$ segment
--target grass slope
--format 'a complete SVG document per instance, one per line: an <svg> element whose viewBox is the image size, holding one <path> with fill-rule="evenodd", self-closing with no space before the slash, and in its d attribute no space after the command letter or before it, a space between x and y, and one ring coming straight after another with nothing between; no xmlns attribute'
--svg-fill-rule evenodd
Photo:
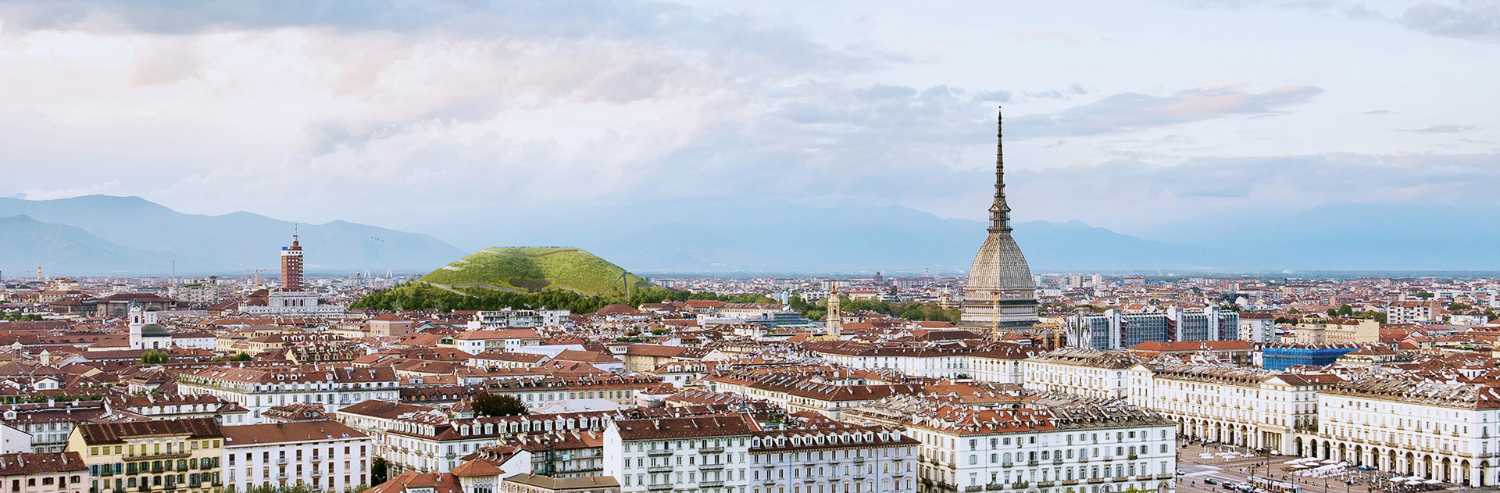
<svg viewBox="0 0 1500 493"><path fill-rule="evenodd" d="M482 250L434 271L423 277L422 281L441 287L462 288L483 288L525 292L538 292L548 289L559 289L573 291L581 294L623 298L624 292L621 277L625 269L580 249L559 247L495 247ZM626 273L632 291L649 285L643 278Z"/></svg>

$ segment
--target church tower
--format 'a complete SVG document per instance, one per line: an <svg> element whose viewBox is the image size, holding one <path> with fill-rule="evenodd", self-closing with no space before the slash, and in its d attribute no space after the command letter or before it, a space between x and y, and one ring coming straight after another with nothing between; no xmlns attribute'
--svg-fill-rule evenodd
<svg viewBox="0 0 1500 493"><path fill-rule="evenodd" d="M133 349L143 349L145 345L143 337L143 329L148 326L157 324L157 312L145 310L139 305L133 303L129 305L128 312L129 345Z"/></svg>
<svg viewBox="0 0 1500 493"><path fill-rule="evenodd" d="M1003 151L1003 115L997 113L997 152L995 172L995 189L992 204L989 208L989 224L986 238L973 260L964 289L961 325L999 331L1031 328L1038 320L1034 281L1028 264L1019 246L1014 240L1010 223L1010 212L1005 193Z"/></svg>
<svg viewBox="0 0 1500 493"><path fill-rule="evenodd" d="M830 287L828 296L825 323L828 335L836 338L841 335L843 324L840 305L841 303L837 289L837 281L830 281Z"/></svg>

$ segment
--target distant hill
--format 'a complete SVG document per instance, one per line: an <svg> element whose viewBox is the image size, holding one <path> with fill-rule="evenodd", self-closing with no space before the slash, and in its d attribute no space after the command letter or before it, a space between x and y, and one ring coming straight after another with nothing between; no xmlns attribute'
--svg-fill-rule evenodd
<svg viewBox="0 0 1500 493"><path fill-rule="evenodd" d="M93 273L102 274L131 273L158 268L170 268L167 264L152 253L121 246L107 241L79 228L65 225L42 222L25 215L0 217L0 268L7 279L33 276L37 266L41 265L46 273Z"/></svg>
<svg viewBox="0 0 1500 493"><path fill-rule="evenodd" d="M558 247L495 247L481 250L440 268L423 277L422 281L449 288L483 288L527 292L538 292L549 289L567 290L587 295L618 297L625 295L625 282L634 290L648 286L647 281L626 271L618 266L581 249Z"/></svg>
<svg viewBox="0 0 1500 493"><path fill-rule="evenodd" d="M44 223L72 226L103 242L93 248L121 252L115 258L123 260L141 252L151 252L148 258L121 266L122 272L141 274L168 274L174 262L178 273L224 273L276 268L279 248L288 243L295 227L307 251L306 261L309 272L385 271L425 272L463 253L459 249L430 236L341 221L312 225L293 223L245 212L216 215L202 215L181 213L141 198L94 195L63 199L35 201L0 197L0 217L24 215ZM0 249L0 265L35 265L38 256L14 249ZM60 266L58 273L104 273L93 265L77 263L78 269Z"/></svg>

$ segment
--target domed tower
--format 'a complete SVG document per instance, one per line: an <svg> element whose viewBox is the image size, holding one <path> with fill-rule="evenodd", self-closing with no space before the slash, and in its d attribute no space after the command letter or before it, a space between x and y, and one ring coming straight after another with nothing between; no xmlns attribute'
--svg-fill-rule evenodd
<svg viewBox="0 0 1500 493"><path fill-rule="evenodd" d="M998 330L1030 328L1038 319L1034 280L1024 255L1012 235L1009 216L1010 210L1005 197L1003 153L1003 117L997 114L997 151L995 191L992 204L989 209L990 222L985 240L972 262L964 289L961 322L965 326L990 328Z"/></svg>

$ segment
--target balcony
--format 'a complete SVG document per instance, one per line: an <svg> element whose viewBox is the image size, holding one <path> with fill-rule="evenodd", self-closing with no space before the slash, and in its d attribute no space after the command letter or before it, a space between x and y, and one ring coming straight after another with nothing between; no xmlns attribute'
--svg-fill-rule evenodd
<svg viewBox="0 0 1500 493"><path fill-rule="evenodd" d="M700 447L698 450L700 454L706 454L723 453L724 449L722 446L710 446L706 447Z"/></svg>
<svg viewBox="0 0 1500 493"><path fill-rule="evenodd" d="M663 456L670 456L674 454L673 450L667 449L652 449L647 452L648 456L656 457Z"/></svg>
<svg viewBox="0 0 1500 493"><path fill-rule="evenodd" d="M699 481L699 487L723 487L723 480L715 480L713 481Z"/></svg>
<svg viewBox="0 0 1500 493"><path fill-rule="evenodd" d="M1033 467L1038 465L1038 461L1036 460L1029 460L1027 463L1028 466L1032 466Z"/></svg>
<svg viewBox="0 0 1500 493"><path fill-rule="evenodd" d="M724 464L702 464L697 467L703 470L721 470L725 467Z"/></svg>
<svg viewBox="0 0 1500 493"><path fill-rule="evenodd" d="M176 452L172 453L125 455L121 458L125 462L132 462L149 460L172 459L185 459L191 456L191 452Z"/></svg>
<svg viewBox="0 0 1500 493"><path fill-rule="evenodd" d="M964 488L965 493L973 493L978 492L983 490L982 486L972 486Z"/></svg>
<svg viewBox="0 0 1500 493"><path fill-rule="evenodd" d="M651 473L667 472L671 472L674 468L669 464L665 465L651 465L647 467L647 471Z"/></svg>
<svg viewBox="0 0 1500 493"><path fill-rule="evenodd" d="M658 483L654 484L647 485L647 491L671 491L673 488L672 484L668 483Z"/></svg>

